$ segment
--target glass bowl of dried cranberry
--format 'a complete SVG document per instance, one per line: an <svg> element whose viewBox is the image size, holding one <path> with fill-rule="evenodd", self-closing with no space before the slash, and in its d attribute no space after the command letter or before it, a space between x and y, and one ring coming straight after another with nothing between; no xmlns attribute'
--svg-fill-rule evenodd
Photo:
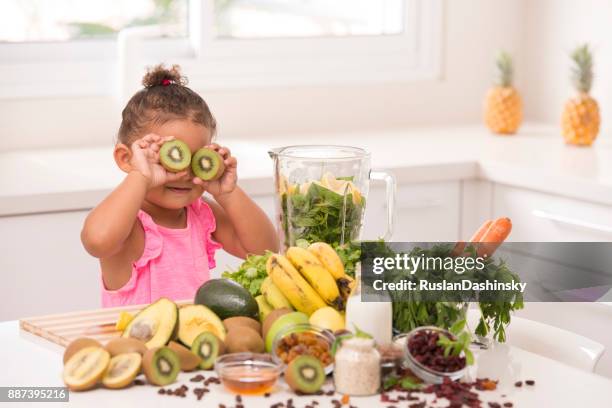
<svg viewBox="0 0 612 408"><path fill-rule="evenodd" d="M456 380L460 378L465 374L466 368L466 359L463 352L459 355L454 355L450 354L445 356L445 348L437 343L443 335L451 340L455 340L455 336L448 331L434 326L423 326L413 330L406 335L405 360L406 367L410 369L423 380L428 383L439 384L443 383L445 378L452 380Z"/></svg>

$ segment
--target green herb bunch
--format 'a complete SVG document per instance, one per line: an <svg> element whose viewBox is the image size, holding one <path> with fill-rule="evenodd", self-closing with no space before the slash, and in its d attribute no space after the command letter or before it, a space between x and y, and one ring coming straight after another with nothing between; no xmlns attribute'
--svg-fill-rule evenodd
<svg viewBox="0 0 612 408"><path fill-rule="evenodd" d="M238 283L247 289L254 297L261 294L261 285L263 281L267 276L266 263L272 252L266 251L265 255L248 255L245 261L234 271L226 271L222 273L222 277L236 281Z"/></svg>
<svg viewBox="0 0 612 408"><path fill-rule="evenodd" d="M475 334L485 337L493 330L493 338L500 342L506 341L505 330L511 319L511 312L523 308L523 298L521 292L505 291L477 291L470 290L443 294L432 295L423 291L393 291L389 293L393 301L393 327L400 332L408 332L419 326L431 325L449 329L456 323L464 319L470 301L477 301L482 313ZM425 269L421 267L410 276L405 270L387 270L383 278L387 282L397 282L408 279L413 280L426 279L430 281L440 281L445 280L450 282L466 279L476 282L483 282L488 279L503 282L521 281L517 274L511 272L503 260L495 261L488 257L482 270L474 269L468 270L460 275L451 269ZM453 246L449 244L437 244L427 249L416 247L410 251L409 256L413 257L444 258L451 256ZM388 246L384 252L377 252L376 256L394 257L397 253ZM476 256L476 251L473 246L468 246L465 250L465 256Z"/></svg>

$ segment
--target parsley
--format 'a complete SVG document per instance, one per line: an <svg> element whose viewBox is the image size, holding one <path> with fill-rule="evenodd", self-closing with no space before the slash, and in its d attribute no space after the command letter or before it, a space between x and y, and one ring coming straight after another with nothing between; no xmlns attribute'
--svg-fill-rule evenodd
<svg viewBox="0 0 612 408"><path fill-rule="evenodd" d="M419 326L431 325L448 329L455 323L464 319L469 300L477 299L482 314L478 325L475 330L476 334L485 337L493 330L493 338L499 342L506 342L505 328L511 322L511 312L523 308L523 298L521 292L503 291L481 291L477 294L472 291L468 291L456 294L450 299L434 300L426 299L427 293L421 292L416 296L410 292L406 294L394 291L389 293L393 301L393 327L400 332L408 332ZM505 282L520 281L519 276L511 272L503 260L494 261L491 257L485 261L484 270L466 271L461 277L451 270L426 270L422 268L415 271L411 279L426 278L430 280L443 280L452 281L458 279L470 279L477 281L493 277L495 280ZM415 248L410 251L409 256L414 257L439 257L444 258L451 255L452 246L447 244L437 244L428 249ZM385 282L396 282L407 278L405 271L397 270L386 271ZM376 256L394 257L395 253L387 244L386 248L375 248ZM468 246L465 251L471 255L476 255L474 246Z"/></svg>
<svg viewBox="0 0 612 408"><path fill-rule="evenodd" d="M467 365L472 365L474 362L474 357L469 347L471 343L471 336L467 331L463 331L466 325L466 320L464 319L455 323L449 330L455 337L454 341L444 335L440 335L437 344L444 348L444 356L448 357L449 355L458 356L463 352L465 356Z"/></svg>

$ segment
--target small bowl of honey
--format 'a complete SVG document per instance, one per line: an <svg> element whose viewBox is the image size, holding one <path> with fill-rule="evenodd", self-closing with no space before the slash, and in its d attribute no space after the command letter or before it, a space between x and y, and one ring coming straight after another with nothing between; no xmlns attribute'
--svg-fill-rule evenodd
<svg viewBox="0 0 612 408"><path fill-rule="evenodd" d="M248 395L261 395L272 391L282 371L283 363L269 354L262 354L245 352L243 353L235 353L223 355L216 360L215 365L215 370L224 386L230 391L237 394Z"/></svg>

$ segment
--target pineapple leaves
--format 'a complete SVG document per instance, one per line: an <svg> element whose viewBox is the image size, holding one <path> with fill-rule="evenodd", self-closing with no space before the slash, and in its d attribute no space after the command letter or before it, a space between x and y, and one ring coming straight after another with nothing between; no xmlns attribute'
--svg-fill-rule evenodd
<svg viewBox="0 0 612 408"><path fill-rule="evenodd" d="M500 51L496 58L496 84L503 87L508 87L512 86L513 80L514 71L512 58L508 52L504 51Z"/></svg>
<svg viewBox="0 0 612 408"><path fill-rule="evenodd" d="M590 49L588 44L583 44L575 49L570 56L573 63L571 70L571 77L574 87L580 92L589 93L591 89L594 77L593 70L593 61L592 52Z"/></svg>

